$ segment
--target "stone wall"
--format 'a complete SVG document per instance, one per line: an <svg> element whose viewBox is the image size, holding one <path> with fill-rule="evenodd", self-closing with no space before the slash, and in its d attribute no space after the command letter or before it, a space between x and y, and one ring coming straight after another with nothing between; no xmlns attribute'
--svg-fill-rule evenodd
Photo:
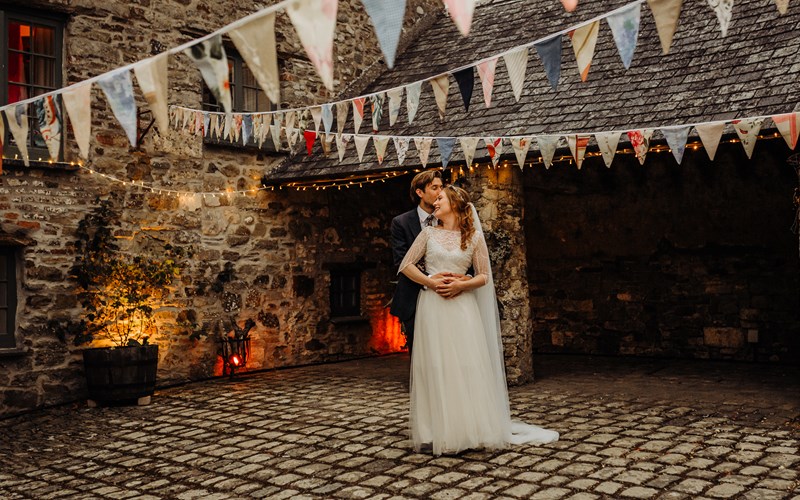
<svg viewBox="0 0 800 500"><path fill-rule="evenodd" d="M525 171L525 221L535 352L548 352L685 357L784 362L798 362L800 355L800 275L796 236L789 231L793 218L791 197L798 180L793 168L785 162L790 152L782 140L759 140L752 160L747 160L740 143L722 144L713 163L708 160L705 151L688 149L682 165L678 167L670 153L650 153L643 167L630 155L617 157L611 169L606 169L600 158L587 159L581 171L563 164L547 170L540 166Z"/></svg>
<svg viewBox="0 0 800 500"><path fill-rule="evenodd" d="M370 354L369 335L386 321L381 312L390 295L387 241L390 217L404 202L406 190L392 183L364 191L363 198L342 198L344 193L279 191L244 195L208 196L196 203L114 182L83 170L25 169L8 165L0 183L0 217L3 233L30 241L20 249L17 351L0 352L0 415L85 397L79 349L58 339L46 326L49 320L81 317L68 271L74 262L75 225L98 200L114 193L123 212L115 233L126 250L134 255L143 252L142 242L155 239L193 252L170 299L156 312L160 353L159 384L218 375L220 368L214 336L220 319L258 320L253 333L254 368L295 365ZM73 2L33 0L29 7L67 15L64 45L64 84L68 85L172 47L249 14L263 5L237 0L214 6L200 1L130 2ZM108 175L171 189L194 192L259 188L261 175L284 156L231 148L204 146L201 139L176 131L150 131L139 149L132 150L97 87L93 91L92 145L88 167ZM370 21L358 0L340 1L334 58L336 89L343 92L381 57ZM285 14L279 14L277 22L283 108L332 100L308 61ZM353 262L359 259L371 265L362 275L363 307L368 322L336 326L329 322L327 261ZM170 103L199 108L201 100L201 77L187 57L170 57ZM409 1L404 35L442 6L432 0ZM189 315L203 335L199 341L189 339L188 330L177 323ZM67 161L77 161L77 149L70 135L65 155ZM375 215L363 213L366 206L375 207ZM146 110L143 98L137 95L138 104Z"/></svg>
<svg viewBox="0 0 800 500"><path fill-rule="evenodd" d="M530 313L526 258L525 259L526 236L522 228L523 194L520 169L512 167L502 167L497 169L479 169L462 179L463 185L471 193L485 232L489 250L501 318L501 330L508 381L512 384L522 384L533 380L532 352L532 323Z"/></svg>

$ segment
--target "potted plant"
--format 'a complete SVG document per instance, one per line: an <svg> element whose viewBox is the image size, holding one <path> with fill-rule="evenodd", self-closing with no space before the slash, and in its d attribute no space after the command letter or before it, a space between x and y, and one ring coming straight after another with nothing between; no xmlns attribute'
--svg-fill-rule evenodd
<svg viewBox="0 0 800 500"><path fill-rule="evenodd" d="M83 350L83 357L90 407L100 402L136 401L140 404L148 404L155 389L158 358L158 346L149 344L148 339L156 330L153 312L169 294L169 287L179 275L179 250L162 243L148 242L157 246L146 253L159 256L153 257L122 252L112 231L112 227L119 218L111 200L103 200L80 221L77 231L76 262L70 275L77 283L78 299L85 312L85 317L78 323L74 322L61 329L72 334L76 345L92 343L96 347Z"/></svg>

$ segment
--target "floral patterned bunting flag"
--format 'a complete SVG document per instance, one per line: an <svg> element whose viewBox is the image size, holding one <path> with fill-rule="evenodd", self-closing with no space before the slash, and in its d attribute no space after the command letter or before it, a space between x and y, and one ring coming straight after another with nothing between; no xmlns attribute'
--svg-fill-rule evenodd
<svg viewBox="0 0 800 500"><path fill-rule="evenodd" d="M726 37L728 28L732 17L732 9L734 4L734 0L707 0L710 7L714 10L719 22L722 35L722 37Z"/></svg>
<svg viewBox="0 0 800 500"><path fill-rule="evenodd" d="M336 103L337 119L337 129L339 134L343 133L346 123L348 114L349 106L347 101L344 101Z"/></svg>
<svg viewBox="0 0 800 500"><path fill-rule="evenodd" d="M354 130L356 134L358 133L364 116L364 110L365 98L364 97L353 99L352 103L354 118Z"/></svg>
<svg viewBox="0 0 800 500"><path fill-rule="evenodd" d="M382 135L374 135L373 138L373 142L375 149L377 158L379 164L382 164L390 137Z"/></svg>
<svg viewBox="0 0 800 500"><path fill-rule="evenodd" d="M585 135L569 135L567 138L568 145L579 171L582 167L582 163L585 157L585 151L591 136Z"/></svg>
<svg viewBox="0 0 800 500"><path fill-rule="evenodd" d="M531 145L531 138L514 138L510 139L511 143L517 159L520 169L523 169L526 160L527 154Z"/></svg>
<svg viewBox="0 0 800 500"><path fill-rule="evenodd" d="M640 165L644 165L645 160L649 147L649 141L652 135L653 129L643 129L641 130L636 130L628 131L627 134L633 148L636 156L639 161Z"/></svg>
<svg viewBox="0 0 800 500"><path fill-rule="evenodd" d="M394 145L397 155L398 161L398 165L402 165L404 163L408 149L409 149L410 139L407 137L403 138L399 137L393 137L393 141Z"/></svg>
<svg viewBox="0 0 800 500"><path fill-rule="evenodd" d="M338 0L296 0L287 6L286 11L297 32L305 50L320 76L326 88L333 91L333 47L338 5Z"/></svg>
<svg viewBox="0 0 800 500"><path fill-rule="evenodd" d="M168 55L166 52L147 59L132 67L145 100L148 102L157 126L161 134L166 134L169 122L168 113L168 84L167 80L168 68Z"/></svg>
<svg viewBox="0 0 800 500"><path fill-rule="evenodd" d="M227 114L231 113L232 107L230 88L228 62L221 35L216 35L211 38L196 44L183 51L195 64L200 71L203 78L212 94Z"/></svg>
<svg viewBox="0 0 800 500"><path fill-rule="evenodd" d="M337 134L336 138L337 150L339 157L339 161L342 161L346 152L347 146L352 139L353 136L349 134Z"/></svg>
<svg viewBox="0 0 800 500"><path fill-rule="evenodd" d="M385 100L386 94L384 93L380 93L370 96L371 109L372 125L373 134L379 131L380 122L382 118L383 110L383 105Z"/></svg>
<svg viewBox="0 0 800 500"><path fill-rule="evenodd" d="M488 153L491 160L492 164L496 167L502 154L503 146L503 138L484 138L484 142Z"/></svg>
<svg viewBox="0 0 800 500"><path fill-rule="evenodd" d="M680 165L684 154L689 132L691 127L689 125L680 127L662 128L661 131L665 138L678 164Z"/></svg>
<svg viewBox="0 0 800 500"><path fill-rule="evenodd" d="M467 167L471 167L474 156L478 141L478 137L460 137L460 143L465 159Z"/></svg>
<svg viewBox="0 0 800 500"><path fill-rule="evenodd" d="M415 146L417 147L420 162L423 168L426 168L432 143L432 138L414 137Z"/></svg>
<svg viewBox="0 0 800 500"><path fill-rule="evenodd" d="M637 2L607 17L606 20L612 31L613 37L624 66L627 70L630 67L637 42L638 37L641 13L641 3Z"/></svg>
<svg viewBox="0 0 800 500"><path fill-rule="evenodd" d="M440 121L444 121L445 117L446 107L449 90L449 75L443 75L430 80L434 92L435 98L439 112Z"/></svg>
<svg viewBox="0 0 800 500"><path fill-rule="evenodd" d="M247 145L252 137L253 126L252 115L244 115L242 118L242 141L243 145Z"/></svg>
<svg viewBox="0 0 800 500"><path fill-rule="evenodd" d="M275 31L275 14L271 13L254 19L246 24L227 32L261 88L265 93L270 101L276 105L280 104L280 86Z"/></svg>
<svg viewBox="0 0 800 500"><path fill-rule="evenodd" d="M607 168L611 167L618 145L620 137L620 133L615 131L609 132L601 132L595 133L595 138Z"/></svg>
<svg viewBox="0 0 800 500"><path fill-rule="evenodd" d="M389 98L389 123L392 127L396 122L398 118L402 102L403 88L402 87L386 91Z"/></svg>
<svg viewBox="0 0 800 500"><path fill-rule="evenodd" d="M737 120L733 121L732 123L740 139L748 158L751 158L757 141L757 137L763 123L763 118L749 118L751 119Z"/></svg>
<svg viewBox="0 0 800 500"><path fill-rule="evenodd" d="M796 113L792 113L786 114L772 116L772 119L780 133L791 150L794 150L798 141L798 135L800 135L800 114Z"/></svg>

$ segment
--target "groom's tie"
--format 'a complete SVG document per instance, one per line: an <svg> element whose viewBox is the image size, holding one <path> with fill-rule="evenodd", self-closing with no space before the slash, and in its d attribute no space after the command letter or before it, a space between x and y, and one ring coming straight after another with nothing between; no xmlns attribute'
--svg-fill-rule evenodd
<svg viewBox="0 0 800 500"><path fill-rule="evenodd" d="M431 214L426 218L424 223L425 227L433 226L435 218L433 214Z"/></svg>

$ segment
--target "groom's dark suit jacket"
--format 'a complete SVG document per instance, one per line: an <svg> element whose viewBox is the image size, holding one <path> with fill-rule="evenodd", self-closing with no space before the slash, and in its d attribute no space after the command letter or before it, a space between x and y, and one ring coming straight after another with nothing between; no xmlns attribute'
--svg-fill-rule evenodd
<svg viewBox="0 0 800 500"><path fill-rule="evenodd" d="M394 266L397 269L414 241L421 231L421 226L416 206L414 209L394 218L391 224L391 238ZM416 310L417 297L422 287L402 274L399 274L397 286L390 310L391 314L398 317L402 321L407 321L414 317Z"/></svg>

